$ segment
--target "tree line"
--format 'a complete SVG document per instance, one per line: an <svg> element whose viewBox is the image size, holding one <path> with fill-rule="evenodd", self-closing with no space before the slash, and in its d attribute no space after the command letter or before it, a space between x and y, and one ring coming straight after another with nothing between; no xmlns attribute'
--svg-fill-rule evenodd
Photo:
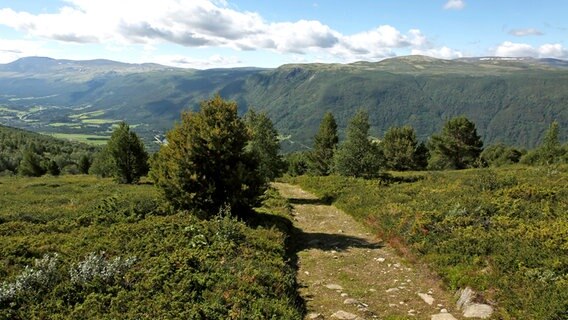
<svg viewBox="0 0 568 320"><path fill-rule="evenodd" d="M169 205L176 210L188 210L205 217L228 211L245 217L258 204L269 183L286 172L291 175L339 175L369 179L381 178L386 171L463 169L476 167L501 165L520 162L536 165L568 162L568 146L560 143L558 136L559 127L556 122L552 123L541 146L528 152L499 144L484 149L474 123L462 116L448 120L440 131L425 142L418 140L415 130L411 126L390 127L382 139L370 137L368 113L360 109L349 121L344 140L340 142L337 123L332 113L325 113L315 138L312 150L288 155L283 159L277 132L267 114L249 110L242 118L238 115L236 102L224 100L218 95L203 102L198 112L182 112L180 121L166 136L166 142L156 154L149 155L140 139L124 121L114 129L108 144L94 156L85 153L73 163L77 173L90 173L105 177L113 177L118 183L136 183L144 176L148 175ZM52 157L53 151L41 153L31 147L25 148L16 171L23 175L59 174L61 165Z"/></svg>
<svg viewBox="0 0 568 320"><path fill-rule="evenodd" d="M12 175L19 174L25 176L40 176L46 174L57 175L62 174L73 174L88 173L91 161L98 148L90 145L57 139L52 137L0 125L0 176Z"/></svg>
<svg viewBox="0 0 568 320"><path fill-rule="evenodd" d="M568 163L568 144L562 145L559 139L559 124L555 121L551 124L540 146L529 151L512 147L499 143L485 148L474 123L462 116L447 120L440 133L432 135L427 141L418 141L415 130L410 126L392 127L388 129L382 139L369 137L369 124L367 112L361 110L351 118L347 127L345 140L339 144L336 121L332 113L326 113L315 136L312 150L287 154L288 174L295 176L306 174L320 176L335 174L363 178L378 178L383 171L432 170L464 169L479 167L494 167L518 163L530 165L546 165Z"/></svg>

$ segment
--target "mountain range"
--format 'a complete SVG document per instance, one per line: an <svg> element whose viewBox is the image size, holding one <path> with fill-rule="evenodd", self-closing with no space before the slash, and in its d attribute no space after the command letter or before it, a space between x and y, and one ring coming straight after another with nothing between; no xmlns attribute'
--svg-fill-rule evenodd
<svg viewBox="0 0 568 320"><path fill-rule="evenodd" d="M355 110L362 109L369 111L372 136L381 137L390 126L412 125L423 140L439 130L447 119L464 114L474 122L486 145L501 142L519 147L530 148L538 144L550 123L555 120L560 124L562 142L568 139L568 61L551 59L482 57L444 60L421 56L408 56L388 59L378 62L359 62L348 64L291 64L272 69L244 68L199 70L175 68L156 64L129 64L106 60L73 61L38 57L23 58L0 66L0 124L8 125L69 138L97 141L108 137L114 123L125 119L149 143L171 128L183 110L198 110L200 101L218 93L224 98L237 101L242 113L250 108L267 112L282 136L284 151L308 148L325 112L332 111L338 121L341 134Z"/></svg>

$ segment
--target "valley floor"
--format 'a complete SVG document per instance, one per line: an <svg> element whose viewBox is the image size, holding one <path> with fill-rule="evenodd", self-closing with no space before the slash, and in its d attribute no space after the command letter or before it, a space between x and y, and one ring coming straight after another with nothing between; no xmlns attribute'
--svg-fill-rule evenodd
<svg viewBox="0 0 568 320"><path fill-rule="evenodd" d="M275 182L274 187L278 189L283 196L289 199L294 208L294 222L298 234L295 235L295 244L298 257L298 279L301 294L306 303L307 319L459 319L461 315L455 308L452 295L443 289L443 283L423 266L408 263L396 253L394 249L375 237L359 223L350 216L296 186Z"/></svg>

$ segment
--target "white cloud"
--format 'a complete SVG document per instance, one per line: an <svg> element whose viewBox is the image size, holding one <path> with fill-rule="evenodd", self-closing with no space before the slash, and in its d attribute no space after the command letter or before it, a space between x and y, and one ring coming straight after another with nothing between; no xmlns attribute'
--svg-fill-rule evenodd
<svg viewBox="0 0 568 320"><path fill-rule="evenodd" d="M86 43L101 43L107 46L119 47L134 44L142 44L148 46L156 46L162 43L173 43L188 47L225 47L241 50L272 50L276 52L288 54L329 54L344 61L367 59L378 59L395 55L395 51L401 49L416 49L427 48L431 46L427 38L417 28L404 33L389 25L382 25L370 30L350 35L343 34L316 20L301 20L293 22L281 22L273 23L265 21L258 13L238 10L231 7L223 0L120 0L65 0L66 5L54 13L31 14L26 12L16 12L10 8L0 9L0 24L26 33L33 38L54 39L63 42Z"/></svg>
<svg viewBox="0 0 568 320"><path fill-rule="evenodd" d="M448 0L444 6L444 9L449 10L460 10L464 8L465 6L466 5L464 0Z"/></svg>
<svg viewBox="0 0 568 320"><path fill-rule="evenodd" d="M532 36L540 36L544 34L544 33L539 30L532 28L528 28L524 29L512 29L508 32L510 35L519 36L517 37Z"/></svg>
<svg viewBox="0 0 568 320"><path fill-rule="evenodd" d="M463 57L464 55L461 51L455 50L445 46L440 48L424 49L412 49L411 54L414 55L422 55L434 57L442 59L454 59Z"/></svg>
<svg viewBox="0 0 568 320"><path fill-rule="evenodd" d="M45 56L49 55L49 51L43 48L43 44L42 42L23 40L15 40L1 39L0 37L0 63L8 63L13 61L19 58L27 56Z"/></svg>
<svg viewBox="0 0 568 320"><path fill-rule="evenodd" d="M509 41L505 41L494 50L494 55L504 57L525 57L548 58L558 58L563 59L568 58L568 50L560 44L544 44L538 47L534 47L531 45L523 43L514 43Z"/></svg>
<svg viewBox="0 0 568 320"><path fill-rule="evenodd" d="M542 45L538 48L539 56L542 58L559 58L564 59L568 58L568 49L563 47L562 45L557 43L558 44L546 44Z"/></svg>

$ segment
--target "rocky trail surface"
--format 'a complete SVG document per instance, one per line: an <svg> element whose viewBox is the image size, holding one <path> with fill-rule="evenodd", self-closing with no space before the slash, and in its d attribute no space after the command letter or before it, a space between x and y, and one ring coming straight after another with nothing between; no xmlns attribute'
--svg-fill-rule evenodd
<svg viewBox="0 0 568 320"><path fill-rule="evenodd" d="M307 313L306 319L422 319L443 320L462 319L461 311L456 310L455 299L451 293L444 290L440 280L422 266L407 263L391 248L375 237L359 223L350 216L332 206L323 203L318 198L296 186L275 182L274 187L293 204L294 225L298 229L295 240L298 263L298 281L300 285L300 293L306 303Z"/></svg>

